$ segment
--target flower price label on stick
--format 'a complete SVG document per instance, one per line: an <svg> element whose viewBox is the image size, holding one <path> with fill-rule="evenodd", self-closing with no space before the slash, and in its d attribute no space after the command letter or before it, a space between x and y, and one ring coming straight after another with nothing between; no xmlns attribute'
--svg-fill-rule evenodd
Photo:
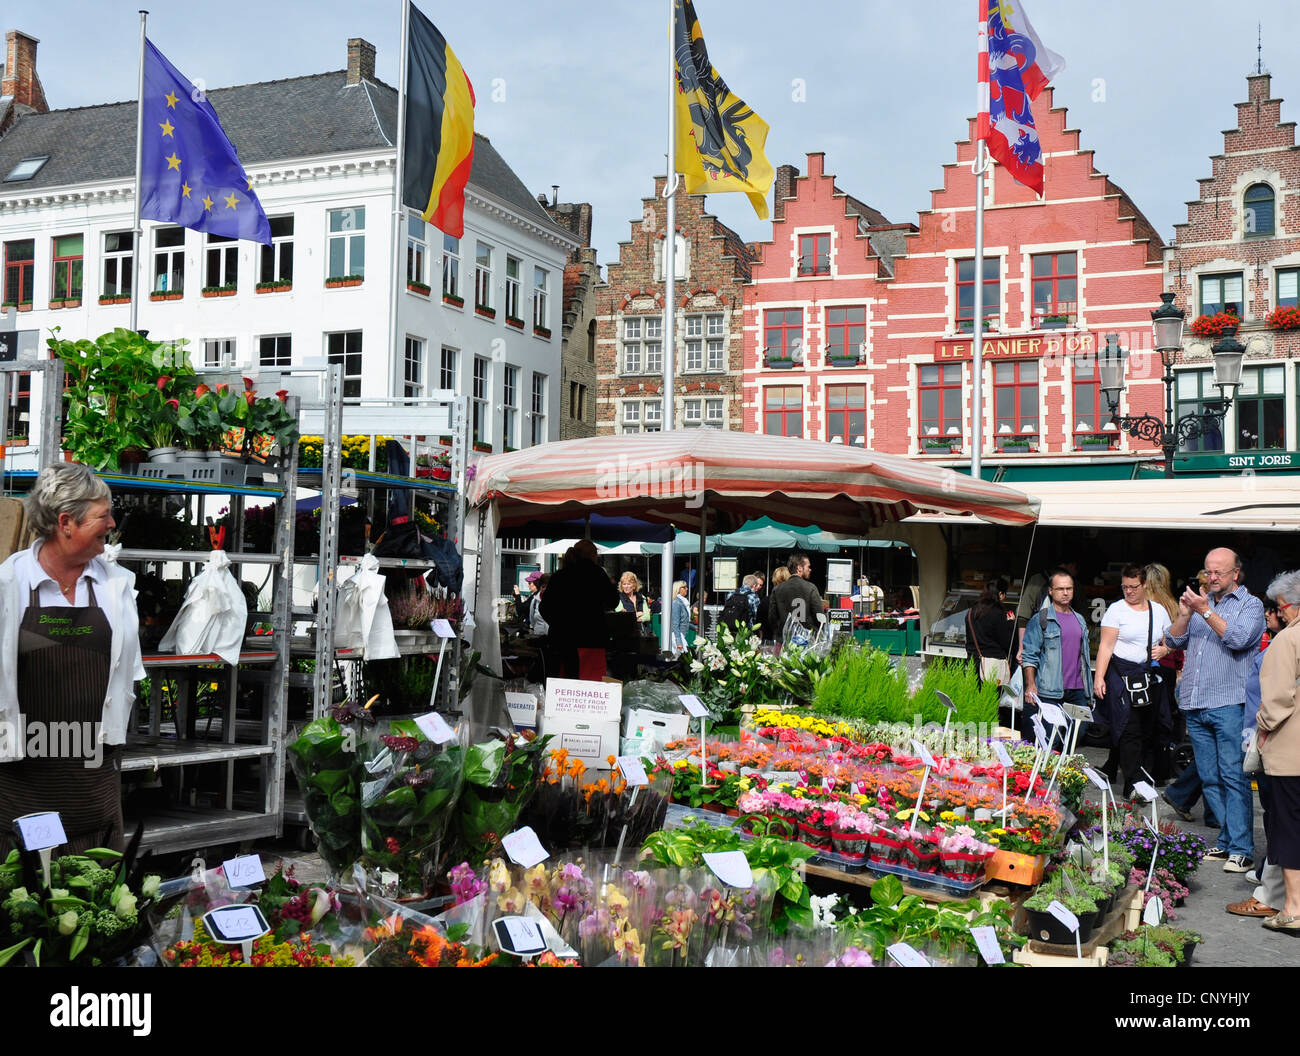
<svg viewBox="0 0 1300 1056"><path fill-rule="evenodd" d="M1069 721L1059 707L1052 703L1040 701L1039 706L1040 713L1045 721L1055 726L1067 726Z"/></svg>
<svg viewBox="0 0 1300 1056"><path fill-rule="evenodd" d="M942 692L936 691L935 695L939 702L945 706L949 712L955 713L956 709L956 705L949 696Z"/></svg>
<svg viewBox="0 0 1300 1056"><path fill-rule="evenodd" d="M259 907L255 905L230 905L213 909L202 918L208 933L218 942L230 945L249 942L267 933L270 929L268 924Z"/></svg>
<svg viewBox="0 0 1300 1056"><path fill-rule="evenodd" d="M431 625L433 631L439 638L446 639L450 639L455 637L455 632L450 622L444 618L432 620Z"/></svg>
<svg viewBox="0 0 1300 1056"><path fill-rule="evenodd" d="M508 916L499 918L492 925L499 949L504 952L522 956L533 956L544 952L548 947L537 921L520 916Z"/></svg>
<svg viewBox="0 0 1300 1056"><path fill-rule="evenodd" d="M549 857L549 853L543 847L534 831L531 827L525 826L503 837L502 845L511 861L525 869L531 868Z"/></svg>
<svg viewBox="0 0 1300 1056"><path fill-rule="evenodd" d="M926 746L922 744L916 739L912 739L911 742L914 751L925 767L934 768L936 765L934 758Z"/></svg>
<svg viewBox="0 0 1300 1056"><path fill-rule="evenodd" d="M619 756L617 760L617 765L625 781L629 787L643 786L648 784L648 777L639 758L632 756Z"/></svg>
<svg viewBox="0 0 1300 1056"><path fill-rule="evenodd" d="M1100 790L1104 792L1109 791L1109 784L1103 775L1092 768L1086 767L1082 770L1089 780Z"/></svg>
<svg viewBox="0 0 1300 1056"><path fill-rule="evenodd" d="M68 841L58 812L43 812L30 814L15 818L13 822L23 848L29 851L45 850L59 846Z"/></svg>
<svg viewBox="0 0 1300 1056"><path fill-rule="evenodd" d="M1005 963L1005 959L997 940L995 929L990 926L970 927L970 932L976 943L978 949L988 965L995 965Z"/></svg>
<svg viewBox="0 0 1300 1056"><path fill-rule="evenodd" d="M1149 899L1143 911L1143 923L1153 926L1158 926L1163 916L1163 906L1160 898L1157 896Z"/></svg>
<svg viewBox="0 0 1300 1056"><path fill-rule="evenodd" d="M678 699L690 716L697 718L708 718L709 714L707 709L695 694L681 694Z"/></svg>
<svg viewBox="0 0 1300 1056"><path fill-rule="evenodd" d="M990 744L999 763L1006 768L1012 768L1014 764L1011 757L1002 741L998 740L992 740Z"/></svg>
<svg viewBox="0 0 1300 1056"><path fill-rule="evenodd" d="M420 716L415 719L416 725L433 744L443 744L455 739L456 735L454 730L438 712L431 712Z"/></svg>
<svg viewBox="0 0 1300 1056"><path fill-rule="evenodd" d="M1079 926L1079 921L1076 915L1063 904L1054 899L1047 907L1047 911L1073 933L1077 934Z"/></svg>
<svg viewBox="0 0 1300 1056"><path fill-rule="evenodd" d="M264 882L266 878L259 854L251 854L234 858L224 861L222 868L230 887L250 887L256 884Z"/></svg>
<svg viewBox="0 0 1300 1056"><path fill-rule="evenodd" d="M1151 785L1144 781L1136 781L1133 786L1133 790L1144 799L1148 803L1153 802L1157 797L1157 792Z"/></svg>
<svg viewBox="0 0 1300 1056"><path fill-rule="evenodd" d="M1092 709L1084 705L1066 704L1059 705L1066 715L1077 722L1090 723L1094 721L1094 717Z"/></svg>
<svg viewBox="0 0 1300 1056"><path fill-rule="evenodd" d="M930 963L921 954L908 944L904 942L899 942L887 947L886 953L899 965L906 967L929 967Z"/></svg>
<svg viewBox="0 0 1300 1056"><path fill-rule="evenodd" d="M726 886L741 889L749 889L753 883L752 871L744 852L743 851L707 852L703 854L703 861Z"/></svg>

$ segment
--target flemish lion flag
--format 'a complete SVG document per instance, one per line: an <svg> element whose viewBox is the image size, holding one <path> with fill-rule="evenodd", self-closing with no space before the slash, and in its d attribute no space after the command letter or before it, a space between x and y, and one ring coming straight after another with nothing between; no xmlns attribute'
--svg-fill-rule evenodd
<svg viewBox="0 0 1300 1056"><path fill-rule="evenodd" d="M472 86L461 64L436 27L412 4L409 21L402 203L420 211L424 219L455 238L464 236L464 194L472 166L474 142L473 124L475 100Z"/></svg>
<svg viewBox="0 0 1300 1056"><path fill-rule="evenodd" d="M676 91L676 169L683 174L687 193L745 192L760 219L768 219L766 197L775 173L764 152L769 125L732 92L709 61L702 32L691 0L676 0L675 43Z"/></svg>

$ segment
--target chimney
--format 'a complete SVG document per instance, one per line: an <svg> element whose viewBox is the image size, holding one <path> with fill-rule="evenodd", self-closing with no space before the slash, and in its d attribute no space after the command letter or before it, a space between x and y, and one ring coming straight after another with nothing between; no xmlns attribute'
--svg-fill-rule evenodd
<svg viewBox="0 0 1300 1056"><path fill-rule="evenodd" d="M359 38L350 38L348 42L347 84L352 85L357 84L364 80L371 81L375 80L375 59L376 53L375 46L366 40Z"/></svg>
<svg viewBox="0 0 1300 1056"><path fill-rule="evenodd" d="M794 196L794 183L799 174L798 167L788 164L784 164L777 167L773 184L773 220L784 220L785 200Z"/></svg>
<svg viewBox="0 0 1300 1056"><path fill-rule="evenodd" d="M36 73L36 53L39 40L14 29L6 34L6 59L0 87L0 97L12 96L15 106L23 106L39 113L48 112L48 106L39 78Z"/></svg>

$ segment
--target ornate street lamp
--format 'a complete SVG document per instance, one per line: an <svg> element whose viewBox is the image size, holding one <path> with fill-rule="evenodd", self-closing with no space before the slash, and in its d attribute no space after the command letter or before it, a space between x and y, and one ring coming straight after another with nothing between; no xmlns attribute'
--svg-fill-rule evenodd
<svg viewBox="0 0 1300 1056"><path fill-rule="evenodd" d="M1100 387L1115 425L1135 438L1158 444L1164 451L1165 477L1174 477L1173 461L1176 448L1192 440L1219 432L1240 383L1245 347L1231 334L1226 334L1211 348L1214 364L1213 382L1220 392L1221 400L1205 402L1203 410L1175 419L1173 398L1175 379L1173 367L1181 347L1185 312L1173 306L1173 293L1161 293L1162 305L1152 313L1154 349L1159 353L1164 367L1165 411L1163 419L1153 415L1123 416L1118 414L1119 399L1124 387L1125 362L1129 353L1120 347L1117 333L1107 335L1105 348L1099 354Z"/></svg>

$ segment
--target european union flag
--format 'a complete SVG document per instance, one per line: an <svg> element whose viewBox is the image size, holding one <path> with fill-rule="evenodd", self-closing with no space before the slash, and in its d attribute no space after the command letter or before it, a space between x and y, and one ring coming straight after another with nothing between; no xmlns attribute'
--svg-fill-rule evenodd
<svg viewBox="0 0 1300 1056"><path fill-rule="evenodd" d="M140 189L142 217L228 237L271 244L269 221L210 102L146 39L145 51Z"/></svg>

